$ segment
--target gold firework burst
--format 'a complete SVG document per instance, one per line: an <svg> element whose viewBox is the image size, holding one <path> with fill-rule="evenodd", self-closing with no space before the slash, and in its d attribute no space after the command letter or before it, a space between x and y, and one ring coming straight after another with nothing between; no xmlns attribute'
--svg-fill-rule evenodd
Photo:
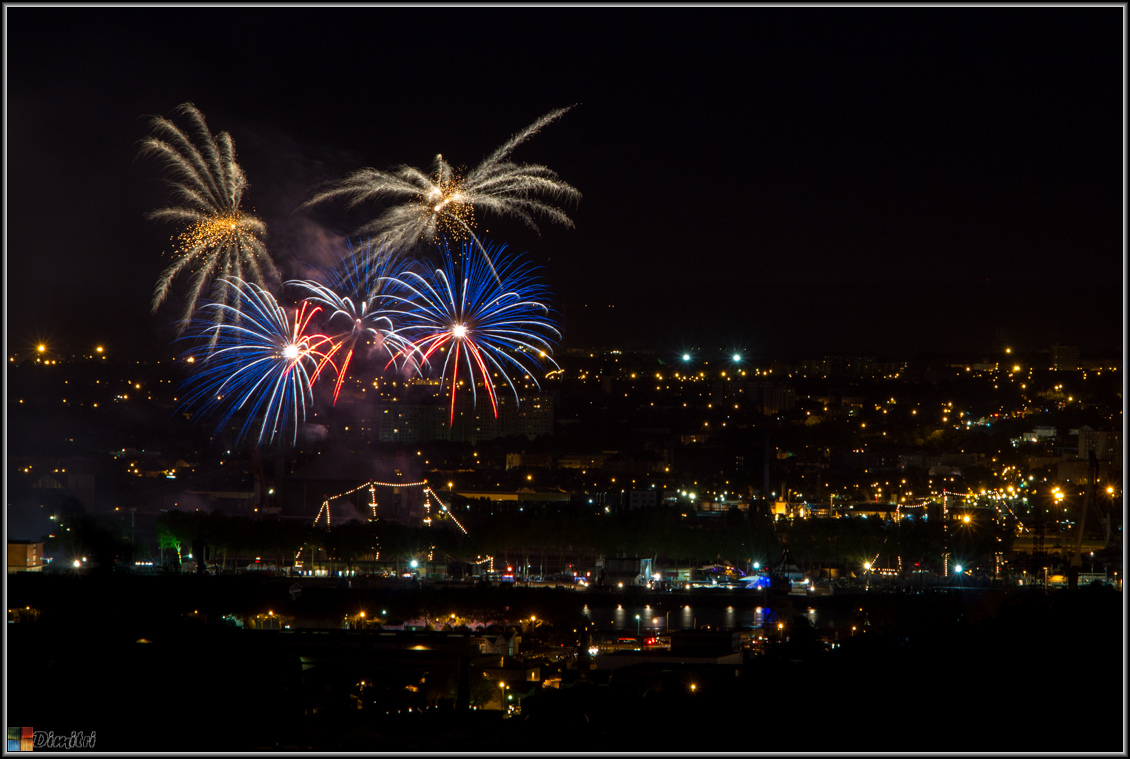
<svg viewBox="0 0 1130 759"><path fill-rule="evenodd" d="M420 194L419 207L420 219L422 228L433 230L433 237L445 236L449 239L461 241L471 238L475 224L474 206L464 189L462 176L454 175L447 178L436 176L432 188Z"/></svg>
<svg viewBox="0 0 1130 759"><path fill-rule="evenodd" d="M198 220L177 236L177 246L182 253L195 252L208 249L227 248L231 246L248 246L256 242L254 232L249 228L248 217L237 211L218 214Z"/></svg>
<svg viewBox="0 0 1130 759"><path fill-rule="evenodd" d="M239 209L248 182L235 158L234 142L226 131L212 136L201 112L189 103L177 109L190 123L192 136L162 117L152 119L154 134L142 142L142 154L156 156L164 161L169 185L176 200L175 204L149 213L150 218L188 225L174 239L177 248L174 262L162 273L155 290L152 305L154 312L168 296L174 279L185 269L193 272L192 294L188 299L181 323L182 333L190 321L213 278L219 276L237 276L259 284L279 280L279 274L262 241L267 229L259 219Z"/></svg>

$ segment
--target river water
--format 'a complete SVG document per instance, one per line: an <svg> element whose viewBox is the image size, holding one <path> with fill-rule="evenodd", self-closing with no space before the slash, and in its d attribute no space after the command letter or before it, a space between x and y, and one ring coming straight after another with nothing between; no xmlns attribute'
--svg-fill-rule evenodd
<svg viewBox="0 0 1130 759"><path fill-rule="evenodd" d="M802 612L815 627L830 627L836 625L835 612L794 604L786 612L783 605L764 605L754 602L738 602L730 605L702 605L697 607L689 603L673 606L629 605L584 605L582 612L596 629L645 634L651 633L662 634L670 631L687 630L699 628L728 629L758 628L781 620L778 616L783 613L789 617Z"/></svg>

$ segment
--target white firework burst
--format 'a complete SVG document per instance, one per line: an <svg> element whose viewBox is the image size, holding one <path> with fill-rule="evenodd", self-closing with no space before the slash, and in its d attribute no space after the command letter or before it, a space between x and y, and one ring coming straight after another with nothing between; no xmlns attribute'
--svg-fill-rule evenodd
<svg viewBox="0 0 1130 759"><path fill-rule="evenodd" d="M410 166L399 166L390 171L363 168L317 192L303 207L308 207L331 199L344 198L349 209L366 202L389 201L382 214L358 230L362 234L371 234L383 244L402 249L410 248L423 238L431 240L440 235L456 240L469 238L478 243L474 230L476 212L488 212L500 216L517 218L536 232L540 232L534 218L539 216L569 227L574 225L564 210L548 201L579 200L581 195L577 189L558 178L557 174L544 165L515 163L508 159L515 148L569 110L565 108L549 113L513 136L477 166L463 174L437 154L429 173Z"/></svg>

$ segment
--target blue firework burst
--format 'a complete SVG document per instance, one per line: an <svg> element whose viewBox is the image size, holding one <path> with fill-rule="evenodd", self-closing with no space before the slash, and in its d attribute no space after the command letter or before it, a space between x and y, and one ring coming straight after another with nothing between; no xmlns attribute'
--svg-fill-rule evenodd
<svg viewBox="0 0 1130 759"><path fill-rule="evenodd" d="M400 325L393 334L412 345L401 348L401 356L412 356L420 367L431 368L438 364L437 351L445 356L438 375L451 387L451 424L454 418L455 399L460 374L465 372L474 395L479 384L485 388L497 417L497 393L491 375L496 372L518 397L518 393L509 371L519 370L538 383L535 374L538 364L549 363L558 368L552 357L552 342L561 339L548 306L549 293L535 275L534 269L517 258L503 258L506 247L484 246L465 242L458 265L445 241L439 245L442 266L422 272L408 271L397 278L396 285L404 291L390 297L402 306L393 317Z"/></svg>
<svg viewBox="0 0 1130 759"><path fill-rule="evenodd" d="M233 277L217 280L215 297L202 307L202 318L196 319L186 338L196 342L184 355L193 365L193 373L186 381L187 394L180 408L195 410L205 415L219 415L217 431L222 428L240 411L246 414L237 438L241 440L258 424L257 442L274 442L289 427L291 444L296 440L299 421L305 419L307 404L312 402L312 383L324 367L328 365L334 342L327 336L309 333L310 322L322 307L303 302L298 309L285 310L269 292L255 284Z"/></svg>

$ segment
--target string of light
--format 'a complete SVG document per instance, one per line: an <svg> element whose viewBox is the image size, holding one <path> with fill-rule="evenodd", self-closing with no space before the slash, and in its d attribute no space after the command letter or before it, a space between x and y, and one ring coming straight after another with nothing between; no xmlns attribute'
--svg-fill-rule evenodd
<svg viewBox="0 0 1130 759"><path fill-rule="evenodd" d="M317 526L324 515L327 528L332 526L331 509L331 502L350 495L368 487L370 493L370 518L374 521L379 520L376 487L403 488L422 487L425 498L425 515L422 521L425 527L430 527L432 523L431 514L431 499L434 498L441 510L460 530L465 535L469 535L468 531L457 518L451 509L442 500L435 491L431 489L426 480L415 482L384 482L370 480L356 487L333 496L328 496L323 502L313 522L313 526ZM432 561L434 553L433 545L428 554L428 561ZM306 546L302 546L295 557L296 563ZM380 558L379 547L376 554L376 560ZM493 572L493 559L490 556L491 568Z"/></svg>

